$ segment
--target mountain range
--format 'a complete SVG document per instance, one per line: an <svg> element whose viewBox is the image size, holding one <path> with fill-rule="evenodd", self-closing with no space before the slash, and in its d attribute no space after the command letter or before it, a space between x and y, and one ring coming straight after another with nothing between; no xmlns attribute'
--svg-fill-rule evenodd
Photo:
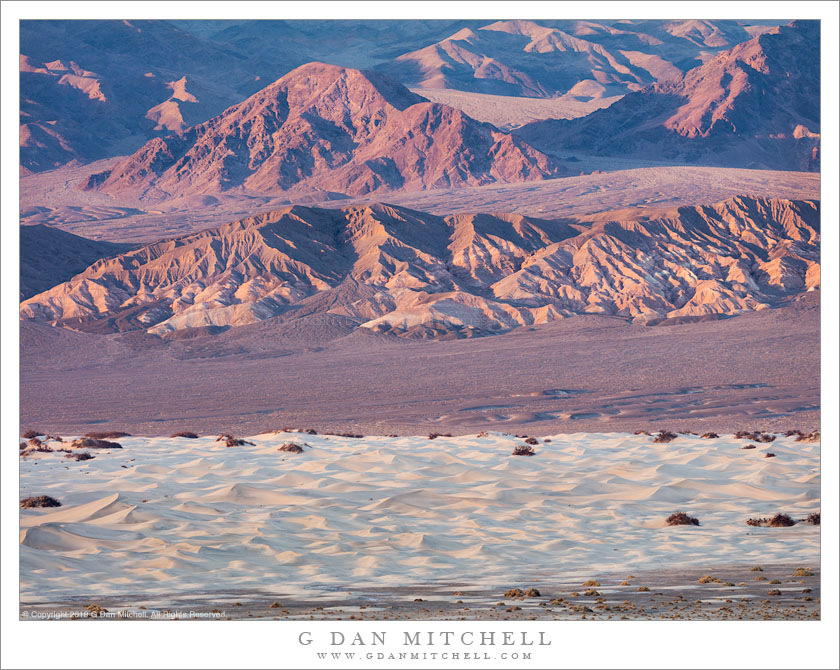
<svg viewBox="0 0 840 670"><path fill-rule="evenodd" d="M444 86L465 94L480 91L519 96L567 96L571 104L562 111L543 111L565 117L587 112L580 100L608 100L650 83L670 80L722 51L774 27L771 21L623 21L536 20L530 21L432 20L164 21L138 20L21 21L20 31L20 129L21 169L23 173L48 170L73 161L85 162L133 152L150 138L182 131L208 120L302 64L318 60L349 68L378 69L396 76L402 84L426 88ZM463 111L474 108L476 102L461 95L451 101ZM534 118L524 114L521 124Z"/></svg>
<svg viewBox="0 0 840 670"><path fill-rule="evenodd" d="M780 26L716 55L678 79L658 83L627 95L609 107L578 119L537 121L516 130L516 134L543 151L558 153L580 151L596 155L654 157L690 163L789 170L819 170L820 104L820 32L817 22L803 21Z"/></svg>
<svg viewBox="0 0 840 670"><path fill-rule="evenodd" d="M489 334L582 313L614 315L644 323L716 317L775 306L796 295L819 287L819 203L742 196L713 205L619 212L555 221L501 214L437 216L383 204L329 210L295 206L238 221L216 229L145 246L96 262L77 276L21 303L21 317L80 330L99 332L142 330L161 335L190 328L224 328L272 318L293 319L320 313L351 319L357 326L407 337L464 337Z"/></svg>

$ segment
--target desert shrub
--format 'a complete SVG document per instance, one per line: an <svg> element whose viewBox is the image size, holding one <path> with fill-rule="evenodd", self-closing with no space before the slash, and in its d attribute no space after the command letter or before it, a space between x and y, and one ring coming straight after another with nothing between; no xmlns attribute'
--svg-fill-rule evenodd
<svg viewBox="0 0 840 670"><path fill-rule="evenodd" d="M552 440L548 438L544 438L543 441L545 443L550 443L551 441Z"/></svg>
<svg viewBox="0 0 840 670"><path fill-rule="evenodd" d="M215 441L224 441L226 447L230 447L250 445L254 447L254 443L241 438L237 438L231 435L227 434L223 434Z"/></svg>
<svg viewBox="0 0 840 670"><path fill-rule="evenodd" d="M532 437L528 437L528 438L524 440L525 443L531 445L535 445L539 444L538 440L536 438Z"/></svg>
<svg viewBox="0 0 840 670"><path fill-rule="evenodd" d="M776 457L776 454L771 452L767 452L764 454L764 458L772 458Z"/></svg>
<svg viewBox="0 0 840 670"><path fill-rule="evenodd" d="M806 434L799 434L796 439L796 441L820 441L820 430L815 430L810 433Z"/></svg>
<svg viewBox="0 0 840 670"><path fill-rule="evenodd" d="M795 525L796 522L789 515L785 514L777 514L771 518L769 523L770 527L789 527Z"/></svg>
<svg viewBox="0 0 840 670"><path fill-rule="evenodd" d="M774 585L780 585L781 583L781 581L777 579L774 579L770 581L769 584Z"/></svg>
<svg viewBox="0 0 840 670"><path fill-rule="evenodd" d="M41 435L45 434L43 431L27 430L22 435L23 438L28 439L34 438Z"/></svg>
<svg viewBox="0 0 840 670"><path fill-rule="evenodd" d="M812 513L807 516L804 522L813 525L820 525L821 518L821 514L819 513Z"/></svg>
<svg viewBox="0 0 840 670"><path fill-rule="evenodd" d="M525 593L521 589L517 588L507 590L504 594L504 598L515 598L524 597Z"/></svg>
<svg viewBox="0 0 840 670"><path fill-rule="evenodd" d="M634 435L652 435L648 431L639 429L641 430L636 430L634 433Z"/></svg>
<svg viewBox="0 0 840 670"><path fill-rule="evenodd" d="M672 432L665 430L659 432L652 442L657 443L667 443L677 438L679 436Z"/></svg>
<svg viewBox="0 0 840 670"><path fill-rule="evenodd" d="M95 458L88 452L83 452L71 453L66 453L65 458L71 459L77 461L82 461L91 460Z"/></svg>
<svg viewBox="0 0 840 670"><path fill-rule="evenodd" d="M281 608L282 606L283 605L279 602L275 601L268 607L273 608Z"/></svg>
<svg viewBox="0 0 840 670"><path fill-rule="evenodd" d="M630 586L631 584L629 581L625 580L620 583L620 586Z"/></svg>
<svg viewBox="0 0 840 670"><path fill-rule="evenodd" d="M775 527L789 527L795 525L796 521L786 514L777 514L769 518L749 518L746 523L750 526Z"/></svg>
<svg viewBox="0 0 840 670"><path fill-rule="evenodd" d="M688 525L692 525L699 526L700 524L698 519L690 516L683 512L677 512L670 515L666 520L667 525L671 526Z"/></svg>
<svg viewBox="0 0 840 670"><path fill-rule="evenodd" d="M721 580L713 576L705 575L698 580L698 584L717 583L721 583Z"/></svg>
<svg viewBox="0 0 840 670"><path fill-rule="evenodd" d="M741 447L741 449L749 450L750 449L755 449L757 445L749 444Z"/></svg>
<svg viewBox="0 0 840 670"><path fill-rule="evenodd" d="M31 508L54 507L58 507L62 505L62 503L56 499L49 496L42 495L40 496L30 497L20 500L20 507L27 509Z"/></svg>
<svg viewBox="0 0 840 670"><path fill-rule="evenodd" d="M19 445L19 450L22 451L26 449L27 447L27 443L25 442L20 442Z"/></svg>
<svg viewBox="0 0 840 670"><path fill-rule="evenodd" d="M601 595L597 590L593 589L587 589L584 593L585 596L599 596Z"/></svg>
<svg viewBox="0 0 840 670"><path fill-rule="evenodd" d="M648 592L651 590L647 587L645 586L641 586L636 589L640 592Z"/></svg>
<svg viewBox="0 0 840 670"><path fill-rule="evenodd" d="M705 439L718 439L720 436L716 433L712 432L708 432L701 435L701 437Z"/></svg>
<svg viewBox="0 0 840 670"><path fill-rule="evenodd" d="M803 577L814 576L813 572L805 568L799 567L793 574L794 577Z"/></svg>
<svg viewBox="0 0 840 670"><path fill-rule="evenodd" d="M289 442L281 445L277 450L283 452L296 453L301 453L304 451L303 447L293 442Z"/></svg>
<svg viewBox="0 0 840 670"><path fill-rule="evenodd" d="M528 445L517 445L511 455L522 456L532 456L536 454L536 453L532 446Z"/></svg>
<svg viewBox="0 0 840 670"><path fill-rule="evenodd" d="M118 443L96 438L83 437L85 438L80 438L73 441L70 446L74 449L86 448L105 449L120 449L123 447Z"/></svg>
<svg viewBox="0 0 840 670"><path fill-rule="evenodd" d="M94 439L103 440L119 438L124 437L130 437L130 434L125 432L119 431L110 431L106 432L90 432L85 435L85 437Z"/></svg>
<svg viewBox="0 0 840 670"><path fill-rule="evenodd" d="M539 590L535 588L531 587L525 593L525 597L533 598L540 597L541 597L541 594Z"/></svg>
<svg viewBox="0 0 840 670"><path fill-rule="evenodd" d="M432 440L437 438L438 437L452 437L451 433L442 434L433 432L428 435L428 439Z"/></svg>
<svg viewBox="0 0 840 670"><path fill-rule="evenodd" d="M779 589L772 589L768 591L768 595L773 596L777 596L781 595L781 593Z"/></svg>
<svg viewBox="0 0 840 670"><path fill-rule="evenodd" d="M584 588L585 587L595 587L600 586L600 583L596 580L594 579L590 579L583 583Z"/></svg>
<svg viewBox="0 0 840 670"><path fill-rule="evenodd" d="M769 443L775 441L776 437L775 435L762 433L758 435L757 441L764 443Z"/></svg>
<svg viewBox="0 0 840 670"><path fill-rule="evenodd" d="M802 431L794 429L795 430L789 430L785 432L785 436L788 437L796 436L800 436L803 434Z"/></svg>
<svg viewBox="0 0 840 670"><path fill-rule="evenodd" d="M747 439L755 441L759 441L760 432L756 431L738 431L733 435L737 439Z"/></svg>
<svg viewBox="0 0 840 670"><path fill-rule="evenodd" d="M183 438L196 439L199 437L196 433L188 431L181 431L171 435L171 438Z"/></svg>

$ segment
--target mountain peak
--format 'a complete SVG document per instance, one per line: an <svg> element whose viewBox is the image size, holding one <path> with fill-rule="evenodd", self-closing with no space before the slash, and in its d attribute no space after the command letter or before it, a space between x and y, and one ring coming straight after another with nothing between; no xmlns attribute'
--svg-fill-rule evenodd
<svg viewBox="0 0 840 670"><path fill-rule="evenodd" d="M445 105L429 102L383 74L315 62L297 68L218 116L175 136L153 139L108 172L90 176L85 188L161 200L171 195L212 194L233 189L264 193L294 189L298 192L317 189L355 195L381 190L411 190L526 181L561 175L562 171L551 159L524 143Z"/></svg>

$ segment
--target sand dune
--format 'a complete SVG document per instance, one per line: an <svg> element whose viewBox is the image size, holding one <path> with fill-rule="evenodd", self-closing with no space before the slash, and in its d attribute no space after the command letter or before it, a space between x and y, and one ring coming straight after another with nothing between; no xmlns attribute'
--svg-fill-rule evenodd
<svg viewBox="0 0 840 670"><path fill-rule="evenodd" d="M189 441L166 438L123 438L121 451L99 452L93 461L69 464L60 453L44 453L21 461L21 496L50 494L64 503L58 510L21 509L21 590L23 603L78 596L244 590L317 597L350 586L418 585L446 581L486 587L599 572L729 564L818 561L820 528L800 523L790 528L748 528L747 517L785 512L798 519L820 509L819 445L781 436L751 451L739 448L747 442L725 435L715 441L684 434L669 444L655 444L652 437L613 433L558 435L536 445L536 457L511 457L512 448L523 441L505 433L455 437L349 438L307 435L304 453L288 456L276 447L301 435L281 433L250 437L256 445L228 448L211 436ZM667 527L664 519L678 509L699 517L700 527ZM771 448L776 458L763 458Z"/></svg>

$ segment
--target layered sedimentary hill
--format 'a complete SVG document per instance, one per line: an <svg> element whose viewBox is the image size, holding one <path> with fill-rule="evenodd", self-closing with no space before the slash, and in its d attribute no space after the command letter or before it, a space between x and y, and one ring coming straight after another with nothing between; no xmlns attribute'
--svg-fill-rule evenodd
<svg viewBox="0 0 840 670"><path fill-rule="evenodd" d="M415 190L438 187L474 186L497 182L519 182L558 176L562 168L539 151L488 124L479 123L456 109L427 101L384 75L312 62L293 71L217 117L178 134L152 140L109 171L91 176L86 187L114 194L127 194L149 198L218 193L236 188L264 193L292 189L360 195L374 191Z"/></svg>
<svg viewBox="0 0 840 670"><path fill-rule="evenodd" d="M540 121L528 124L516 132L519 136L540 149L551 152L578 151L614 156L642 156L716 165L813 170L819 168L820 98L820 30L816 21L802 21L779 27L720 53L674 82L656 84L626 96L611 106L581 119Z"/></svg>
<svg viewBox="0 0 840 670"><path fill-rule="evenodd" d="M153 244L96 263L72 279L22 303L20 317L91 331L146 329L159 334L186 328L235 326L274 317L295 318L323 312L348 318L364 327L407 336L466 336L492 333L522 325L542 323L579 313L611 314L650 323L665 319L704 318L775 306L791 296L819 287L819 202L743 197L707 206L693 206L655 212L642 210L609 213L575 220L549 221L515 215L485 214L438 216L387 205L356 206L330 210L296 206L246 219L217 229Z"/></svg>

